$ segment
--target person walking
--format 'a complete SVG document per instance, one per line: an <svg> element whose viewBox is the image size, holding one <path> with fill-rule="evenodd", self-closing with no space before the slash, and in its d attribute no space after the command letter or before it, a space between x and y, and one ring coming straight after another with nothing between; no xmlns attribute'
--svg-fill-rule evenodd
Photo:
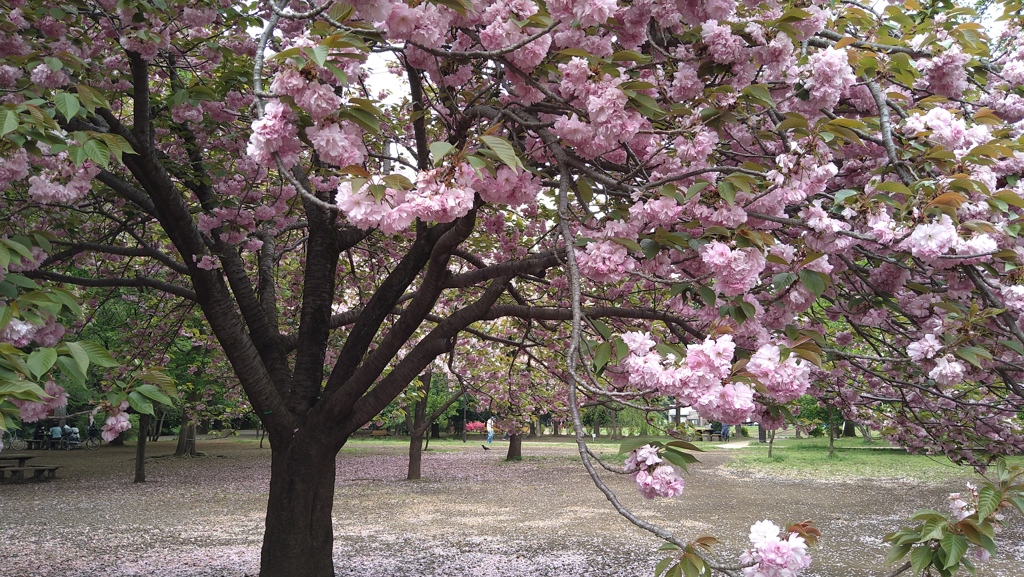
<svg viewBox="0 0 1024 577"><path fill-rule="evenodd" d="M486 422L487 438L487 443L491 445L493 438L494 434L493 421L493 417L489 417Z"/></svg>

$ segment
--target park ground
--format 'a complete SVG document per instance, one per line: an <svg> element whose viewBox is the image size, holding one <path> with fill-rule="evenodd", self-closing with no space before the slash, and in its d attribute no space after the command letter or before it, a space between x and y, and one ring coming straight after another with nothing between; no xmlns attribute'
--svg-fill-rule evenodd
<svg viewBox="0 0 1024 577"><path fill-rule="evenodd" d="M574 444L563 440L525 441L522 462L504 462L505 444L497 441L485 452L479 442L435 441L423 457L423 480L405 481L407 444L397 439L352 440L340 453L334 515L336 568L339 576L513 577L536 576L650 577L658 558L659 540L620 518L582 470ZM238 577L257 574L269 477L270 451L246 436L200 442L201 458L173 458L174 442L166 440L148 445L147 484L133 484L134 448L103 447L97 451L39 453L37 462L62 466L56 481L0 485L0 577L150 577ZM678 499L644 501L626 477L610 475L609 485L635 513L688 539L708 533L719 538L723 559L732 560L743 549L751 523L766 518L780 523L813 518L825 536L812 551L814 562L806 575L813 577L881 577L889 573L881 536L902 526L917 508L946 509L949 492L965 490L969 475L942 463L919 459L906 468L909 457L884 448L863 450L848 444L829 460L820 441L812 452L796 449L802 441L779 441L770 461L763 446L736 439L726 447L710 444L686 477L686 492ZM979 577L1022 577L1024 569L1024 520L1011 513L999 535L1000 555L979 568ZM612 457L617 451L616 445L597 443L598 450Z"/></svg>

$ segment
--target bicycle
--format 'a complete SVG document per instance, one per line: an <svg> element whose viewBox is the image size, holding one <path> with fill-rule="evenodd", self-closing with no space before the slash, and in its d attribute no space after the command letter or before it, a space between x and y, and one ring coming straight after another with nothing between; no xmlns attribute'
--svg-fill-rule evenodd
<svg viewBox="0 0 1024 577"><path fill-rule="evenodd" d="M86 448L90 450L97 450L100 446L102 444L102 440L100 436L91 433L83 443Z"/></svg>
<svg viewBox="0 0 1024 577"><path fill-rule="evenodd" d="M20 435L20 431L16 430L4 431L2 438L2 443L4 447L8 447L13 450L24 450L27 445L24 439Z"/></svg>

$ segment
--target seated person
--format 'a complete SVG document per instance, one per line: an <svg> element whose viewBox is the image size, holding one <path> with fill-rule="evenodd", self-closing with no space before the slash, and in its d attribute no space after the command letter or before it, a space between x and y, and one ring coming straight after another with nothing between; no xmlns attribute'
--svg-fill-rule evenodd
<svg viewBox="0 0 1024 577"><path fill-rule="evenodd" d="M62 437L62 430L60 426L54 425L50 430L50 442L51 446L55 444L59 444L59 442Z"/></svg>

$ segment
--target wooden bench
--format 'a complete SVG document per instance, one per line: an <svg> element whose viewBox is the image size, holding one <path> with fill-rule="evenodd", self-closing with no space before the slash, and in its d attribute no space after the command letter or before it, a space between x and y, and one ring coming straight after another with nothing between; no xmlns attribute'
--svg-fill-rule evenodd
<svg viewBox="0 0 1024 577"><path fill-rule="evenodd" d="M388 436L388 434L387 430L372 430L370 433L372 437L383 437Z"/></svg>
<svg viewBox="0 0 1024 577"><path fill-rule="evenodd" d="M9 475L12 482L26 480L26 473L30 473L33 480L40 481L55 478L57 470L61 467L55 466L26 466L22 467L12 467L0 468L0 483Z"/></svg>

